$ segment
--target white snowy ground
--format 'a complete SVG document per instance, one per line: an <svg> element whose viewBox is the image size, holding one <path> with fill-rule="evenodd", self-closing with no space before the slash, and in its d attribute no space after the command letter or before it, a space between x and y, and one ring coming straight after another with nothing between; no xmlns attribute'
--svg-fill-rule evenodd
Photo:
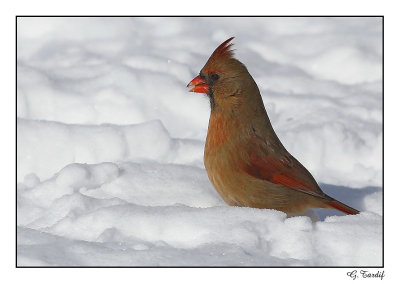
<svg viewBox="0 0 400 284"><path fill-rule="evenodd" d="M376 18L19 18L17 37L17 265L96 266L192 266L357 266L382 264L382 164L381 21ZM322 220L314 223L306 216L287 218L283 212L227 206L215 192L207 177L202 160L209 115L208 100L203 95L188 93L185 86L199 71L215 48L229 36L235 36L236 57L246 64L261 90L266 108L277 133L290 152L311 171L325 192L361 210L358 216L344 216L336 211L316 210Z"/></svg>

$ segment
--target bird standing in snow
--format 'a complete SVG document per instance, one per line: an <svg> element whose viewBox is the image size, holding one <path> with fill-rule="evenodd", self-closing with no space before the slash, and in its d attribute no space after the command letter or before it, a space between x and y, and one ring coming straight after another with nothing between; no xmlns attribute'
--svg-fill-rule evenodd
<svg viewBox="0 0 400 284"><path fill-rule="evenodd" d="M280 141L273 129L266 111L257 85L244 64L234 58L231 48L233 36L221 44L212 54L198 76L189 83L187 87L193 87L190 92L205 93L210 98L211 112L204 154L204 162L210 180L218 192L227 204L234 206L240 206L275 209L291 214L299 214L310 208L333 208L348 214L358 214L359 211L348 206L323 193L315 180L308 170L287 151Z"/></svg>

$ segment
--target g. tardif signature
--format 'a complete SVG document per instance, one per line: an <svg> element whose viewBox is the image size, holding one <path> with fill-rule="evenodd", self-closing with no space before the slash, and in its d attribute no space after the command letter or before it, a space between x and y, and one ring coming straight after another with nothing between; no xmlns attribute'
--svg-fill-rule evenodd
<svg viewBox="0 0 400 284"><path fill-rule="evenodd" d="M367 270L361 270L360 269L359 274L357 270L352 270L354 271L347 272L347 275L353 279L354 280L356 280L358 278L376 278L382 280L385 276L384 271L371 272Z"/></svg>

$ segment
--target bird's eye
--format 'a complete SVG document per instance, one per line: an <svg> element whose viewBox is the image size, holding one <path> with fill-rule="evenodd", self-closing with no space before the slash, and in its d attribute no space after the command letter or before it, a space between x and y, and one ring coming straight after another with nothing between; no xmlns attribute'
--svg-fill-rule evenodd
<svg viewBox="0 0 400 284"><path fill-rule="evenodd" d="M219 75L214 73L210 75L211 80L215 81L219 79Z"/></svg>

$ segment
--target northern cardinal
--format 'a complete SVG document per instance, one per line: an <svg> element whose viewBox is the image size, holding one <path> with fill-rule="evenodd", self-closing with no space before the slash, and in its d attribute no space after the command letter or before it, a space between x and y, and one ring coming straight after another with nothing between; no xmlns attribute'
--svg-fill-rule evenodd
<svg viewBox="0 0 400 284"><path fill-rule="evenodd" d="M299 214L310 208L333 208L348 214L358 214L359 211L348 206L323 193L314 178L306 168L286 150L274 131L271 124L265 108L257 85L244 64L233 57L231 37L221 44L212 54L198 76L189 83L187 87L193 87L189 92L205 93L209 97L211 109L204 155L204 163L210 180L217 191L227 204L234 206L275 209L291 214Z"/></svg>

